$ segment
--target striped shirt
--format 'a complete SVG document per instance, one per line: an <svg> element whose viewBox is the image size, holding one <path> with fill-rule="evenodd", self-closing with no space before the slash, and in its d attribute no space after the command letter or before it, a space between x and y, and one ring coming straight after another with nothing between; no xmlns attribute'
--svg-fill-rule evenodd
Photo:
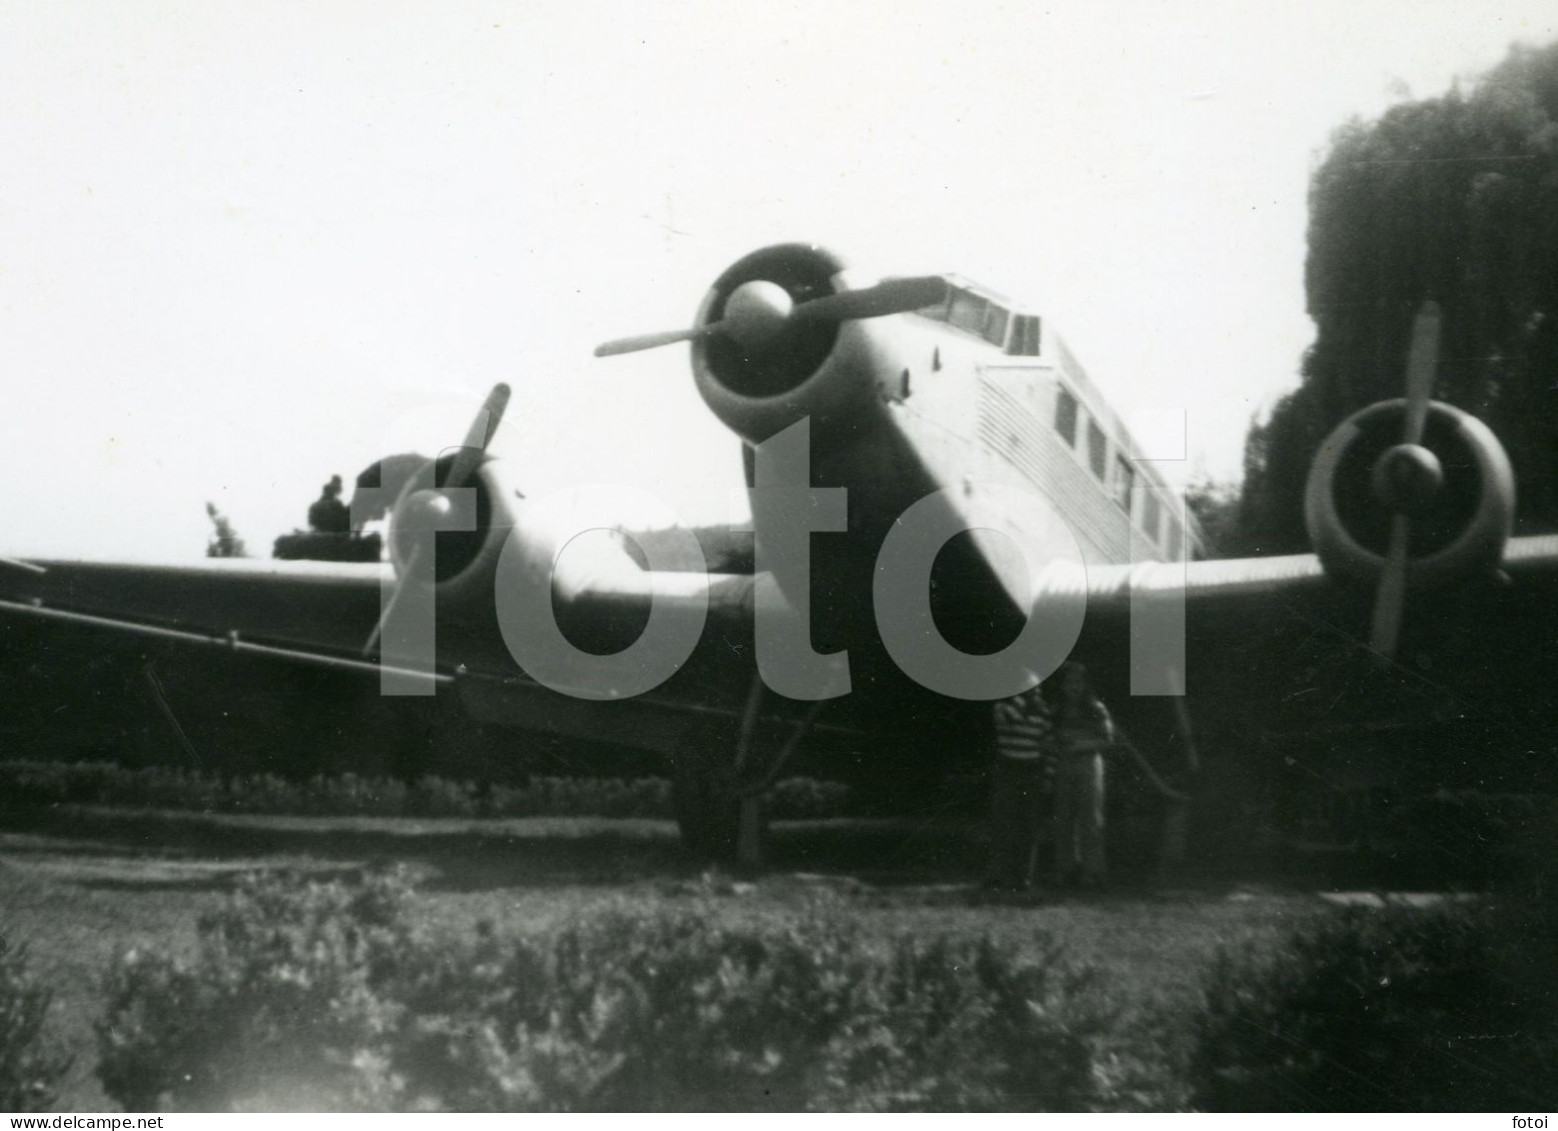
<svg viewBox="0 0 1558 1131"><path fill-rule="evenodd" d="M1051 741L1053 730L1052 711L1036 686L1030 690L997 702L994 707L994 723L997 751L1000 756L1021 761L1030 761L1052 756Z"/></svg>

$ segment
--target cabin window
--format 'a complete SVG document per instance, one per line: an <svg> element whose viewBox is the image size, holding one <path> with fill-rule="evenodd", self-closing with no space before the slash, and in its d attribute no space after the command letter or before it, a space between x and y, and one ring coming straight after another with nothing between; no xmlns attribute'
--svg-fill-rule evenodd
<svg viewBox="0 0 1558 1131"><path fill-rule="evenodd" d="M1058 387L1054 423L1055 430L1069 446L1075 447L1078 419L1078 400L1067 388Z"/></svg>
<svg viewBox="0 0 1558 1131"><path fill-rule="evenodd" d="M993 304L988 308L984 330L984 337L993 344L997 346L1004 346L1009 319L1009 312L1001 307Z"/></svg>
<svg viewBox="0 0 1558 1131"><path fill-rule="evenodd" d="M1171 515L1168 519L1165 542L1166 554L1166 560L1171 563L1181 561L1183 553L1182 530L1179 521Z"/></svg>
<svg viewBox="0 0 1558 1131"><path fill-rule="evenodd" d="M963 290L957 290L952 293L948 322L955 327L979 335L983 334L985 326L987 310L989 304L987 300Z"/></svg>
<svg viewBox="0 0 1558 1131"><path fill-rule="evenodd" d="M1149 539L1155 543L1159 540L1160 502L1155 492L1149 489L1144 496L1141 524Z"/></svg>
<svg viewBox="0 0 1558 1131"><path fill-rule="evenodd" d="M1116 458L1115 500L1128 515L1130 514L1136 473L1131 463L1123 455Z"/></svg>
<svg viewBox="0 0 1558 1131"><path fill-rule="evenodd" d="M1107 466L1107 440L1105 434L1096 421L1090 420L1088 430L1088 459L1093 474L1101 481L1105 478Z"/></svg>
<svg viewBox="0 0 1558 1131"><path fill-rule="evenodd" d="M1007 348L1009 354L1023 356L1038 356L1040 352L1040 321L1036 315L1016 315L1014 319L1014 326Z"/></svg>

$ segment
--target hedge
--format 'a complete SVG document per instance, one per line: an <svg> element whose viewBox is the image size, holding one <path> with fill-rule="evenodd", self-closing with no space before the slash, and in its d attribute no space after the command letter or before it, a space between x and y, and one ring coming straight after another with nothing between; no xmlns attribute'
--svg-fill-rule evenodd
<svg viewBox="0 0 1558 1131"><path fill-rule="evenodd" d="M1460 904L1428 908L1359 909L1297 929L1277 951L1230 950L1219 957L1207 981L1205 1007L1195 1020L1195 1046L1188 1067L1191 1103L1207 1111L1468 1111L1547 1110L1558 1100L1557 918L1546 909L1521 905L1515 910Z"/></svg>
<svg viewBox="0 0 1558 1131"><path fill-rule="evenodd" d="M229 905L201 921L199 953L187 960L143 951L126 955L111 972L109 1008L99 1028L102 1086L129 1109L236 1110L518 1110L522 1111L729 1110L1077 1110L1111 1105L1100 1060L1117 1017L1093 971L1068 961L1053 941L1040 937L1037 957L1024 958L986 938L869 940L853 919L816 909L785 920L732 925L696 904L644 912L607 907L551 931L501 939L488 929L454 941L413 927L407 886L392 875L357 884L313 883L271 876L250 878Z"/></svg>
<svg viewBox="0 0 1558 1131"><path fill-rule="evenodd" d="M427 776L408 783L397 778L323 774L300 780L269 774L229 775L158 766L135 769L104 762L79 763L0 761L0 801L34 805L71 803L235 813L294 815L482 818L562 817L669 818L672 812L669 781L661 778L533 777L524 785L484 784ZM769 804L776 819L813 819L840 815L850 792L842 783L794 777L777 783Z"/></svg>
<svg viewBox="0 0 1558 1131"><path fill-rule="evenodd" d="M53 993L30 971L23 949L13 947L0 934L0 1110L12 1112L33 1112L49 1110L55 1101L59 1082L71 1063L47 1034L45 1025Z"/></svg>

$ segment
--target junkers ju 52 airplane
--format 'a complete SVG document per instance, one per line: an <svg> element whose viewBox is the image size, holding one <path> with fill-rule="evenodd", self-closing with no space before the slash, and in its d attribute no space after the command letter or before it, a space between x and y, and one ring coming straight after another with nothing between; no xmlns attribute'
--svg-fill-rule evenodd
<svg viewBox="0 0 1558 1131"><path fill-rule="evenodd" d="M1203 851L1227 851L1249 802L1297 777L1346 781L1362 757L1387 768L1370 781L1552 782L1557 536L1512 538L1514 479L1498 441L1476 418L1432 399L1440 312L1426 304L1412 330L1406 396L1355 412L1327 438L1311 472L1306 505L1314 555L1198 561L1198 528L1062 343L1036 315L955 275L859 282L830 251L788 243L749 253L715 279L689 329L607 342L602 356L687 341L699 394L741 441L752 505L756 568L709 573L689 533L678 561L643 560L624 539L587 554L568 547L579 533L611 524L592 495L529 500L485 450L510 395L498 385L459 448L424 467L392 498L389 564L229 561L173 566L11 561L0 567L0 637L6 647L12 731L58 725L60 703L106 723L108 750L149 717L167 748L218 761L285 749L289 767L323 766L348 729L367 726L374 742L411 747L400 773L506 772L529 755L585 748L636 766L649 753L671 771L683 839L700 853L755 855L763 793L783 772L810 771L923 802L928 782L983 759L992 699L1032 685L1069 653L1084 660L1148 776L1198 769Z"/></svg>

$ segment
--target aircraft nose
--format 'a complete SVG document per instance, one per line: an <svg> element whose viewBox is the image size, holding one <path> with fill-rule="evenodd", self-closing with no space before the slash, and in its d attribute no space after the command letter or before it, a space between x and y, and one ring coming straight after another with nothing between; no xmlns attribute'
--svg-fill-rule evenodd
<svg viewBox="0 0 1558 1131"><path fill-rule="evenodd" d="M748 355L763 348L778 336L795 306L790 295L780 284L759 279L745 282L733 290L726 302L723 318L724 332Z"/></svg>

